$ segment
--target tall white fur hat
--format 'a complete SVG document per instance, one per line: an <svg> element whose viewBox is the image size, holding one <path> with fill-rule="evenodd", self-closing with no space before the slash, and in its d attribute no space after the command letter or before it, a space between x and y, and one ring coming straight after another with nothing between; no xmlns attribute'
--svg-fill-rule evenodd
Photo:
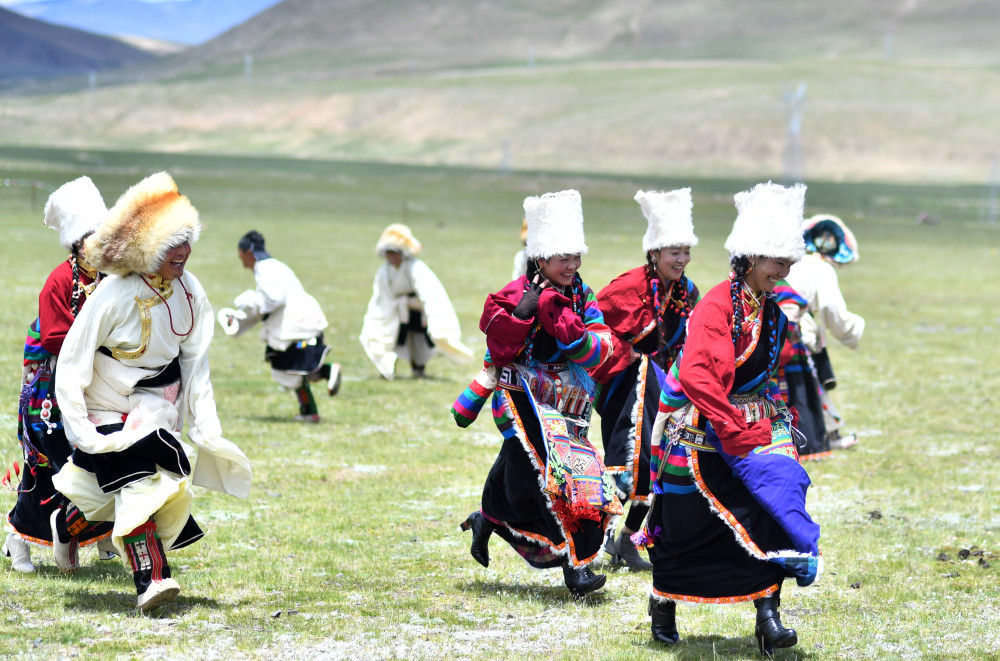
<svg viewBox="0 0 1000 661"><path fill-rule="evenodd" d="M634 198L639 204L648 222L647 230L643 238L643 252L676 246L696 246L699 240L694 234L692 218L692 197L690 188L683 188L668 192L638 191Z"/></svg>
<svg viewBox="0 0 1000 661"><path fill-rule="evenodd" d="M73 245L85 236L96 230L103 220L108 211L100 193L90 178L83 176L61 186L49 196L44 209L43 224L59 232L60 245L67 250L72 250Z"/></svg>
<svg viewBox="0 0 1000 661"><path fill-rule="evenodd" d="M802 184L786 187L770 182L755 185L751 190L737 193L734 197L738 214L730 234L725 243L731 258L742 256L755 256L790 259L796 263L805 255L805 244L803 238L803 217L806 186Z"/></svg>
<svg viewBox="0 0 1000 661"><path fill-rule="evenodd" d="M399 252L408 257L413 257L421 251L422 245L414 236L408 226L396 222L386 227L377 242L376 249L378 256L384 258L387 251Z"/></svg>
<svg viewBox="0 0 1000 661"><path fill-rule="evenodd" d="M585 254L588 250L584 240L582 202L579 192L572 189L530 197L524 200L524 210L528 228L525 253L526 257L547 259L555 255L570 254Z"/></svg>
<svg viewBox="0 0 1000 661"><path fill-rule="evenodd" d="M186 242L195 243L201 230L198 213L187 197L179 193L175 182L167 172L160 172L149 176L128 189L108 212L107 218L97 231L86 240L85 247L88 262L100 271L110 274L126 275L132 272L152 273L157 271L170 250Z"/></svg>

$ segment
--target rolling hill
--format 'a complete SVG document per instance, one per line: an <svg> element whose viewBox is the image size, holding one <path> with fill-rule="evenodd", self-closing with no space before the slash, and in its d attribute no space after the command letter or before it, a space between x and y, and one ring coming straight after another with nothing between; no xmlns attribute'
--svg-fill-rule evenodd
<svg viewBox="0 0 1000 661"><path fill-rule="evenodd" d="M235 154L239 153L536 170L578 170L644 174L779 177L785 174L788 118L784 97L792 88L806 89L801 139L805 178L982 181L988 176L998 150L1000 89L994 29L1000 22L1000 4L983 0L906 1L877 7L864 0L843 0L835 5L791 0L744 3L727 0L684 0L668 4L648 0L554 0L543 6L523 0L285 0L212 41L171 57L105 75L99 90L57 90L0 96L0 127L5 143Z"/></svg>
<svg viewBox="0 0 1000 661"><path fill-rule="evenodd" d="M16 13L0 8L0 84L14 80L47 78L118 68L150 60L154 57L148 52L117 40L28 18Z"/></svg>

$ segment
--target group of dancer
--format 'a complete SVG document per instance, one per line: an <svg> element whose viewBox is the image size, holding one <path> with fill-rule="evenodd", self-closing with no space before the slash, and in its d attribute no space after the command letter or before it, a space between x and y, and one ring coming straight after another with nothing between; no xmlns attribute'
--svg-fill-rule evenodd
<svg viewBox="0 0 1000 661"><path fill-rule="evenodd" d="M253 272L256 288L244 292L214 317L202 286L185 266L201 230L197 210L163 171L137 182L109 211L93 181L85 176L59 187L46 202L42 223L59 232L60 244L71 254L47 278L25 346L17 428L25 466L14 463L17 499L7 518L3 551L16 571L34 573L31 546L51 547L58 569L71 574L79 568L79 548L96 543L101 560L121 556L132 566L139 610L150 611L180 594L164 552L196 542L204 534L190 515L193 484L245 497L250 487L250 463L237 446L223 438L209 375L207 355L216 317L227 335L237 336L258 325L271 375L281 388L294 392L300 408L295 420L316 424L321 419L310 383L325 380L328 395L337 395L342 381L340 365L329 361L323 333L329 324L318 301L307 293L291 268L268 253L263 235L250 230L236 242L240 264ZM416 255L422 248L407 226L390 225L379 239L375 252L385 260L375 279L360 341L383 378L393 379L398 355L409 359L415 377L421 377L435 346L455 360L468 360L473 353L462 344L457 316L439 279ZM180 439L185 419L188 439L199 454L193 469Z"/></svg>
<svg viewBox="0 0 1000 661"><path fill-rule="evenodd" d="M524 251L515 259L515 279L486 299L479 325L488 342L483 369L453 403L452 414L460 427L471 425L488 401L504 442L485 482L480 505L460 526L472 532L471 556L485 567L490 563L488 542L495 533L536 569L562 567L566 586L577 598L604 587L607 577L590 569L603 548L615 562L653 571L648 608L653 638L667 645L677 644L676 602L717 603L753 602L756 609L755 635L763 653L797 644L797 632L782 625L779 609L782 581L793 578L800 587L812 584L820 574L819 527L806 511L807 476L800 454L828 451L834 431L821 426L832 407L812 357L823 349L817 316L837 338L856 348L864 320L847 312L828 259L844 264L858 259L857 242L841 220L828 216L804 220L805 186L785 187L767 182L735 196L737 216L725 246L730 255L730 276L703 295L684 273L695 245L690 188L666 192L640 191L634 196L648 222L642 245L645 264L624 272L595 295L578 273L585 246L581 197L574 189L525 199ZM588 438L592 409L601 416L603 458ZM814 424L809 438L798 429L805 414ZM630 507L617 538L613 529L626 504ZM794 323L781 309L795 304ZM802 262L810 263L796 278L791 275Z"/></svg>

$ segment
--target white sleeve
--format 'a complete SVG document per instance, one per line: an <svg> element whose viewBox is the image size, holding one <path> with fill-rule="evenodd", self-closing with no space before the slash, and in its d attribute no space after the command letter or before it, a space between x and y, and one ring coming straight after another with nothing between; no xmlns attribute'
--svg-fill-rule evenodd
<svg viewBox="0 0 1000 661"><path fill-rule="evenodd" d="M822 271L817 280L816 305L819 319L832 335L849 348L857 349L865 327L865 322L863 318L848 311L847 306L840 290L836 270L832 266Z"/></svg>
<svg viewBox="0 0 1000 661"><path fill-rule="evenodd" d="M471 359L474 353L462 343L459 321L445 289L440 281L430 268L420 260L413 260L411 273L414 289L423 307L427 320L427 332L436 345L440 347L447 357L460 361Z"/></svg>

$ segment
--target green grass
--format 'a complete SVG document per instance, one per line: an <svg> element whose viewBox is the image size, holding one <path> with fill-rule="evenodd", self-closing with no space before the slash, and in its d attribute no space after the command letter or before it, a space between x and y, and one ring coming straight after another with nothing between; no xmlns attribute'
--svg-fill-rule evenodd
<svg viewBox="0 0 1000 661"><path fill-rule="evenodd" d="M212 375L225 434L247 452L256 473L250 498L241 500L198 489L194 513L208 533L204 541L170 555L183 594L149 618L136 615L130 574L119 561L103 563L89 550L74 577L60 575L47 552L35 550L36 575L16 574L0 559L0 658L170 659L459 658L647 659L756 658L751 607L679 606L680 647L666 651L651 643L645 606L650 576L611 569L607 588L583 603L570 600L559 571L533 572L503 543L494 539L489 570L474 563L458 524L478 503L481 486L499 446L499 436L488 417L461 431L447 415L450 404L476 371L435 358L426 381L381 381L356 341L378 260L373 245L386 223L407 221L425 246L423 257L446 284L471 347L485 348L477 323L484 296L508 279L525 196L573 186L582 191L589 249L581 273L595 289L639 262L645 222L632 198L637 188L694 187L697 246L689 273L704 291L726 276L726 255L721 246L734 218L732 195L754 181L527 173L506 176L487 171L332 162L39 149L0 149L0 177L35 178L51 188L83 173L93 177L108 202L148 172L168 168L199 210L205 227L189 263L217 309L254 282L237 260L235 242L250 228L264 233L271 253L291 265L331 319L326 338L346 375L340 395L320 401L321 425L294 425L295 399L271 383L257 338L217 336L211 351ZM783 621L799 631L801 643L780 658L980 659L1000 656L995 566L979 566L979 554L960 559L960 549L982 550L984 561L995 565L1000 544L997 396L1000 386L1000 314L995 305L1000 229L980 223L977 187L818 183L809 186L807 211L842 214L858 235L863 259L840 273L845 298L869 323L859 352L831 348L841 386L833 394L851 429L864 435L859 447L806 466L813 480L809 508L821 525L826 572L817 586L785 591ZM15 404L23 338L45 277L62 257L55 234L40 226L42 193L33 209L28 188L0 188L1 253L6 297L0 316L0 399L9 405L0 422L2 465L17 459ZM923 209L943 219L937 226L918 226L913 219ZM4 493L0 507L9 508L14 494Z"/></svg>

